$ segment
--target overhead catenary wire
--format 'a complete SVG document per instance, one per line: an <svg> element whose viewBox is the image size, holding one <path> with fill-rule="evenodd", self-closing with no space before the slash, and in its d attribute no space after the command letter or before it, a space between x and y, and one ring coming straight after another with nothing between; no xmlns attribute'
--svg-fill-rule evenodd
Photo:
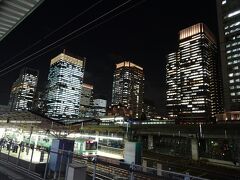
<svg viewBox="0 0 240 180"><path fill-rule="evenodd" d="M88 32L111 20L116 17L122 14L139 5L143 3L148 0L143 0L141 1L122 11L103 21L95 25L79 34L74 36L74 37L68 39L63 42L62 43L50 48L51 45L49 45L43 48L35 53L34 53L23 59L17 62L18 65L5 72L0 74L0 78L1 77L18 68L26 64L31 61L32 61L45 54L52 50L57 48L57 47L61 46L66 43ZM39 53L42 49L46 49L46 47L51 49L49 49L30 59L29 58L37 53ZM133 0L129 0L128 2L132 1ZM19 65L20 61L22 62L21 65L20 63ZM117 7L113 9L117 10L116 9ZM111 13L113 10L112 8ZM120 8L119 6L118 10ZM68 33L67 37L69 35ZM101 17L104 15L100 16ZM100 18L96 18L98 19ZM92 21L95 21L96 19L95 20ZM89 24L88 22L87 24ZM56 44L55 42L54 44ZM2 72L1 70L0 72ZM126 4L126 1L125 3ZM24 61L26 62L23 62Z"/></svg>
<svg viewBox="0 0 240 180"><path fill-rule="evenodd" d="M35 55L41 52L63 40L77 32L83 29L99 20L113 12L122 7L128 3L132 1L133 0L129 0L121 4L107 12L91 21L80 27L68 34L59 39L52 43L51 43L48 45L42 48L34 53L31 54L24 58L19 61L16 62L11 65L7 66L9 67L3 68L1 71L0 69L0 73L5 71L9 69L12 69L13 66L18 65L18 64L23 62L29 58L30 58Z"/></svg>
<svg viewBox="0 0 240 180"><path fill-rule="evenodd" d="M0 63L0 67L1 67L5 65L13 60L17 57L21 55L29 50L42 42L58 31L62 29L66 26L71 23L75 20L89 11L95 7L103 1L104 0L100 0L90 6L86 9L69 20L67 22L60 26L56 29L51 32L43 37L42 39L38 40L31 45L20 52L18 53L14 56L1 64Z"/></svg>

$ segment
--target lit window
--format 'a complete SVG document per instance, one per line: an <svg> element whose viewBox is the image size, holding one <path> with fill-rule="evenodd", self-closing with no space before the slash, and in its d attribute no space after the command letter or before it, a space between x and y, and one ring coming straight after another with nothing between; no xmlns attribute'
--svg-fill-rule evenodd
<svg viewBox="0 0 240 180"><path fill-rule="evenodd" d="M232 17L236 15L240 14L240 10L236 10L238 11L235 11L231 13L228 14L228 17Z"/></svg>
<svg viewBox="0 0 240 180"><path fill-rule="evenodd" d="M239 69L238 66L236 66L232 69L237 70Z"/></svg>

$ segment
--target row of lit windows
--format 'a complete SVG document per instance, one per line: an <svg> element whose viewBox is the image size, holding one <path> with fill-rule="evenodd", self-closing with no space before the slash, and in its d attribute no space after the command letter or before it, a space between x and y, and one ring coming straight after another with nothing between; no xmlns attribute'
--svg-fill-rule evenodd
<svg viewBox="0 0 240 180"><path fill-rule="evenodd" d="M187 114L194 113L205 113L207 111L203 110L196 110L194 111L182 111L182 113L189 113Z"/></svg>
<svg viewBox="0 0 240 180"><path fill-rule="evenodd" d="M235 61L228 62L228 65L236 64L240 63L240 60L233 60Z"/></svg>
<svg viewBox="0 0 240 180"><path fill-rule="evenodd" d="M227 44L226 47L227 48L232 47L238 45L240 45L240 41L236 42L235 42L231 44Z"/></svg>
<svg viewBox="0 0 240 180"><path fill-rule="evenodd" d="M230 18L235 16L239 14L240 14L240 10L236 10L230 13L226 16L223 18L227 19L225 18Z"/></svg>
<svg viewBox="0 0 240 180"><path fill-rule="evenodd" d="M226 57L228 58L226 59L237 58L235 57L240 57L240 54L235 54L231 56Z"/></svg>
<svg viewBox="0 0 240 180"><path fill-rule="evenodd" d="M240 91L236 93L234 92L230 93L231 96L235 96L238 95L239 96L240 95Z"/></svg>
<svg viewBox="0 0 240 180"><path fill-rule="evenodd" d="M236 32L240 30L240 28L238 28L228 31L225 32L225 35L229 35L228 34Z"/></svg>
<svg viewBox="0 0 240 180"><path fill-rule="evenodd" d="M236 72L238 73L230 73L229 76L230 77L240 76L240 72Z"/></svg>
<svg viewBox="0 0 240 180"><path fill-rule="evenodd" d="M232 79L230 80L229 81L230 85L231 84L235 82L240 82L240 79L234 79L236 80Z"/></svg>
<svg viewBox="0 0 240 180"><path fill-rule="evenodd" d="M240 48L234 48L236 49L229 50L228 49L227 54L231 53L234 52L232 53L239 51L240 51Z"/></svg>
<svg viewBox="0 0 240 180"><path fill-rule="evenodd" d="M230 28L240 25L240 21L239 21L237 22L236 22L228 26L225 26L225 30L229 28Z"/></svg>
<svg viewBox="0 0 240 180"><path fill-rule="evenodd" d="M240 85L235 85L237 86L230 86L231 91L232 90L236 89L240 89Z"/></svg>

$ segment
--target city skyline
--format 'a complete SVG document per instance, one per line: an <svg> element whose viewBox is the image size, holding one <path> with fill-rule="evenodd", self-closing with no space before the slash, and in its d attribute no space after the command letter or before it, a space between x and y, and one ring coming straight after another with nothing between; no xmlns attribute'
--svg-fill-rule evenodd
<svg viewBox="0 0 240 180"><path fill-rule="evenodd" d="M240 4L240 0L163 1L157 0L88 0L78 1L60 0L56 1L46 0L0 0L0 136L0 179L42 179L46 180L59 179L75 180L79 178L84 179L182 179L186 180L195 179L203 180L214 179L240 179Z"/></svg>
<svg viewBox="0 0 240 180"><path fill-rule="evenodd" d="M47 76L49 60L65 48L77 55L87 57L85 78L87 83L92 83L95 87L96 96L104 96L110 102L111 97L112 79L112 75L114 68L114 64L124 59L133 59L133 62L145 68L146 83L145 96L154 102L158 108L158 110L161 114L165 114L165 66L166 62L165 55L171 51L176 44L176 33L181 29L202 21L206 23L216 34L217 30L216 7L215 2L202 1L194 10L195 3L186 2L186 4L178 2L173 8L179 15L177 20L174 15L162 13L159 9L164 9L164 6L172 7L171 3L163 4L159 2L147 1L113 20L86 34L82 37L64 45L64 46L53 51L39 58L35 61L26 65L40 70L40 83L42 85ZM56 15L51 2L45 2L37 9L35 13L23 22L16 32L14 31L3 41L0 50L2 56L5 60L11 58L12 54L16 54L33 43L54 30L69 19L79 13L79 9L73 7L74 5L66 4L65 1L59 1L58 8L62 9L66 8L67 15ZM5 104L8 101L10 85L16 78L16 74L19 74L19 69L10 73L8 81L5 80L6 76L0 77L0 82L4 87L0 92L0 101ZM59 37L68 31L66 27L64 30L58 33L48 41L42 43L45 44ZM46 18L44 22L39 22L37 16L47 16L45 12L49 12L53 18ZM82 10L90 6L93 2L83 2ZM102 11L105 7L112 8L114 4L106 5L106 3L99 7ZM70 25L70 27L76 27L84 19L80 18L74 25ZM9 47L9 44L18 39L14 47ZM28 33L28 37L23 40L21 36ZM90 13L84 21L87 21L92 14ZM51 21L58 16L56 22ZM101 45L107 40L107 45ZM69 8L74 8L69 13ZM190 9L186 5L194 7ZM102 88L102 82L104 86L108 88ZM207 15L206 8L209 9ZM33 23L37 27L32 27ZM182 7L182 10L176 7ZM141 26L144 22L145 26Z"/></svg>

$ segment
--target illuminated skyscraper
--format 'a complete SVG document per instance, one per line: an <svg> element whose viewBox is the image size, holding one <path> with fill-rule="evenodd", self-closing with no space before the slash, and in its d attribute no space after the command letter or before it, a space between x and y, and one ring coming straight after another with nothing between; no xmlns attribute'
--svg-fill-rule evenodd
<svg viewBox="0 0 240 180"><path fill-rule="evenodd" d="M116 105L121 104L126 107L131 109L133 117L139 118L141 115L143 111L143 106L144 84L144 75L143 68L131 62L127 61L123 61L123 62L116 64L116 69L114 73L113 81L112 98L112 105Z"/></svg>
<svg viewBox="0 0 240 180"><path fill-rule="evenodd" d="M181 122L205 122L211 120L217 112L221 111L221 95L217 75L216 42L214 36L204 23L198 23L179 32L179 45L177 53L172 53L167 56L168 61L167 68L167 106L169 110L168 113L170 117L176 117Z"/></svg>
<svg viewBox="0 0 240 180"><path fill-rule="evenodd" d="M48 77L47 98L47 111L46 115L52 118L58 119L69 118L76 118L79 116L80 102L82 86L83 81L84 69L85 59L76 58L68 55L65 52L60 54L51 60L49 73Z"/></svg>
<svg viewBox="0 0 240 180"><path fill-rule="evenodd" d="M166 74L167 90L167 101L166 106L167 104L167 110L169 118L176 118L178 114L179 110L180 92L179 94L180 86L180 79L179 66L179 62L178 53L174 52L167 55L167 59L168 63L167 62L166 68L167 76Z"/></svg>
<svg viewBox="0 0 240 180"><path fill-rule="evenodd" d="M240 111L240 0L217 0L218 20L219 25L220 47L221 56L222 72L223 78L224 100L224 111Z"/></svg>
<svg viewBox="0 0 240 180"><path fill-rule="evenodd" d="M93 109L92 111L93 103L93 87L92 85L83 83L82 90L80 105L80 116L83 117L89 117L93 116Z"/></svg>
<svg viewBox="0 0 240 180"><path fill-rule="evenodd" d="M93 105L94 117L101 117L106 115L106 112L107 100L101 99L94 99L93 101Z"/></svg>
<svg viewBox="0 0 240 180"><path fill-rule="evenodd" d="M13 84L11 91L9 105L11 110L18 110L16 111L23 110L29 110L32 108L34 96L36 92L37 84L38 80L38 76L39 72L37 70L29 68L23 68L20 73L19 77L18 78Z"/></svg>

